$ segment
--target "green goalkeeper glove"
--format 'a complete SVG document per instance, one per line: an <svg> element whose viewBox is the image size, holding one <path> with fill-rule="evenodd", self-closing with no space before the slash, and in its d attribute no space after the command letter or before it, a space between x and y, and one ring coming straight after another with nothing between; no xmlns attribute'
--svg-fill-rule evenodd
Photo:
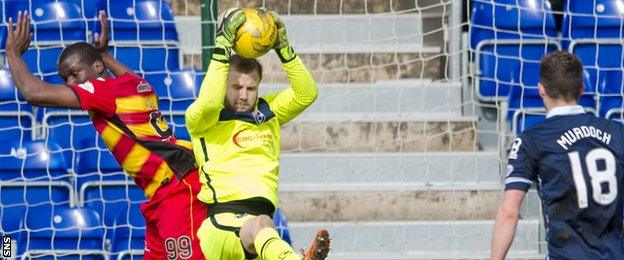
<svg viewBox="0 0 624 260"><path fill-rule="evenodd" d="M237 29L246 21L246 17L243 12L240 8L230 8L225 11L221 16L219 20L220 21L215 40L215 47L214 51L212 55L212 59L224 63L228 63L231 54L231 50L235 41L236 33Z"/></svg>
<svg viewBox="0 0 624 260"><path fill-rule="evenodd" d="M277 38L276 42L273 47L280 59L282 63L286 63L292 60L298 56L294 51L288 40L285 26L281 19L279 18L277 13L273 11L268 11L268 14L272 16L277 29Z"/></svg>

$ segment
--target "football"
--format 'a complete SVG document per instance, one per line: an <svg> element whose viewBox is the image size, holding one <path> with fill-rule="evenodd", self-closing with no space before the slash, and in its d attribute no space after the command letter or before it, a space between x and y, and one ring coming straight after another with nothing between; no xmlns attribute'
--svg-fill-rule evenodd
<svg viewBox="0 0 624 260"><path fill-rule="evenodd" d="M272 17L266 11L252 8L243 8L243 11L246 17L246 21L239 27L236 33L236 39L234 45L235 52L241 56L247 58L256 58L261 56L271 50L277 38L277 29Z"/></svg>

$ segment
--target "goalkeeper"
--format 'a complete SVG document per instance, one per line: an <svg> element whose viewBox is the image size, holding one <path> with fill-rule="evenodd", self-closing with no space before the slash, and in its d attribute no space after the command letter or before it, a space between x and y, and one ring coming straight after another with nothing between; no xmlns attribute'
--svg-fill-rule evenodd
<svg viewBox="0 0 624 260"><path fill-rule="evenodd" d="M197 100L186 110L186 124L192 139L195 157L200 168L200 177L203 187L197 197L208 205L208 217L201 225L197 234L206 259L301 259L287 243L281 240L274 227L271 217L278 205L278 176L280 152L280 127L304 111L317 98L317 89L312 77L288 42L284 25L273 11L268 13L273 16L278 30L278 37L274 47L292 86L282 91L258 98L258 86L262 78L262 68L256 59L247 59L231 54L237 28L246 20L242 10L233 8L225 11L221 17L214 52ZM327 231L323 229L318 232L313 243L304 255L304 259L324 259L329 251L329 237Z"/></svg>

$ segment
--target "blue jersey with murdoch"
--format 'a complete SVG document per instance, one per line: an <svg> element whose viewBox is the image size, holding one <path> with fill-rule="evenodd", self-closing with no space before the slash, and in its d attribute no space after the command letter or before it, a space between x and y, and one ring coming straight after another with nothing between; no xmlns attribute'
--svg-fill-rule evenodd
<svg viewBox="0 0 624 260"><path fill-rule="evenodd" d="M595 116L584 112L581 106L555 107L548 115L546 120L525 131L516 138L510 150L505 189L516 189L527 191L534 182L541 200L546 229L546 239L548 243L548 255L550 259L624 259L624 254L622 225L623 203L622 203L624 172L624 128L620 123Z"/></svg>

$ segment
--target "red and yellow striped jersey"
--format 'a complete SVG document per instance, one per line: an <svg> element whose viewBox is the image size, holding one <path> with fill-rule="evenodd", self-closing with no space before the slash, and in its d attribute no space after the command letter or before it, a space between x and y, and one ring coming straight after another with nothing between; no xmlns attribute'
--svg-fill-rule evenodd
<svg viewBox="0 0 624 260"><path fill-rule="evenodd" d="M116 78L99 78L70 86L79 98L82 109L88 111L95 128L100 134L103 140L121 166L134 180L136 184L144 190L147 197L151 198L155 191L164 182L168 182L175 174L180 180L191 170L195 168L191 143L185 140L176 140L158 108L158 99L151 85L142 78L130 73L127 73Z"/></svg>

